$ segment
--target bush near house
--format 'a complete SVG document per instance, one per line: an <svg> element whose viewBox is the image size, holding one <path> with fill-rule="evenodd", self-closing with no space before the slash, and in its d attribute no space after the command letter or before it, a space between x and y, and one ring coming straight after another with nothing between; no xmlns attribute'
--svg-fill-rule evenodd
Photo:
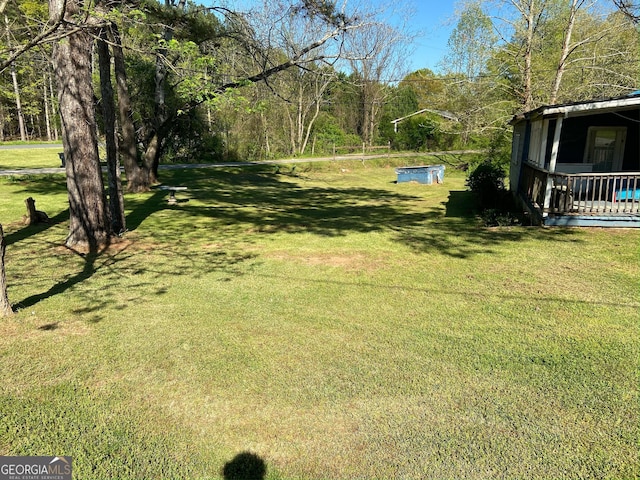
<svg viewBox="0 0 640 480"><path fill-rule="evenodd" d="M504 181L506 174L503 168L489 160L485 160L474 168L470 173L466 182L467 187L473 192L476 199L479 210L482 210L499 207L504 199L506 190Z"/></svg>
<svg viewBox="0 0 640 480"><path fill-rule="evenodd" d="M467 187L473 192L476 202L476 207L486 226L504 226L522 223L511 195L505 185L506 172L502 166L490 160L485 160L474 168L469 175L466 181Z"/></svg>

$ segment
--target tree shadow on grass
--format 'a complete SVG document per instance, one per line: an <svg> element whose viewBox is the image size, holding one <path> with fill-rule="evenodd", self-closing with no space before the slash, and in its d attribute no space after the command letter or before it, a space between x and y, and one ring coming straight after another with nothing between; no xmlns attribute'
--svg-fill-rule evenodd
<svg viewBox="0 0 640 480"><path fill-rule="evenodd" d="M194 278L216 271L223 273L222 279L244 274L247 269L239 266L256 256L232 245L251 242L256 233L309 233L320 236L333 237L356 233L390 232L395 240L422 254L439 254L464 259L480 254L492 254L501 243L521 241L528 238L578 242L580 238L574 229L512 228L484 228L474 216L471 197L465 191L451 191L446 202L429 204L429 199L388 189L360 187L324 186L308 183L304 177L293 178L252 170L201 170L165 172L166 184L188 186L189 202L172 205L167 203L167 192L159 191L130 197L127 201L130 212L127 218L130 230L137 230L143 222L149 221L150 239L153 244L138 248L108 249L82 256L82 267L74 274L58 282L45 291L28 297L15 305L19 308L27 308L42 300L62 293L94 276L98 271L107 270L116 286L120 277L142 276L145 280L129 287L128 291L140 291L139 296L164 293L158 282L179 275L188 275ZM93 314L97 322L101 319L99 312L111 301L119 301L107 287L100 299L87 299L87 306L75 311L81 314ZM6 237L9 244L46 229L52 224L25 228ZM53 218L54 225L68 219L68 210ZM207 249L203 244L209 238L213 243L213 249ZM155 256L154 261L147 258L149 253ZM198 248L189 248L192 241Z"/></svg>
<svg viewBox="0 0 640 480"><path fill-rule="evenodd" d="M181 214L155 219L155 237L163 242L193 234L196 239L203 235L218 239L248 237L247 233L308 233L329 237L343 236L350 233L393 232L397 241L409 246L418 252L443 254L458 258L467 258L475 254L492 253L500 243L520 241L525 238L544 238L566 241L579 241L576 231L571 229L515 228L484 228L474 214L473 199L468 191L451 191L446 202L425 206L425 198L388 189L307 184L305 177L283 178L277 174L246 170L191 170L187 172L175 171L167 181L177 185L188 184L190 202L171 206L165 201L166 193L155 193L143 201L133 204L130 228L135 229L151 214L163 210L179 210Z"/></svg>
<svg viewBox="0 0 640 480"><path fill-rule="evenodd" d="M448 199L445 205L445 217L451 218L472 219L474 216L474 199L472 191L464 190L461 191L451 190Z"/></svg>
<svg viewBox="0 0 640 480"><path fill-rule="evenodd" d="M91 252L84 254L71 249L67 249L71 252L84 260L83 269L70 277L51 286L47 291L32 295L15 304L13 309L21 309L28 308L43 300L66 291L70 288L79 283L86 280L95 274L100 267L96 266L96 261L105 253L106 249L96 252Z"/></svg>
<svg viewBox="0 0 640 480"><path fill-rule="evenodd" d="M518 242L526 239L549 240L579 243L583 242L577 229L564 229L560 228L550 229L539 227L485 227L475 214L474 207L474 200L470 191L451 191L447 201L443 203L444 211L426 224L424 228L417 228L411 225L405 225L397 231L397 239L409 246L417 252L429 254L444 254L455 258L466 259L478 254L491 254L496 252L496 248L501 244ZM433 213L439 209L431 208Z"/></svg>
<svg viewBox="0 0 640 480"><path fill-rule="evenodd" d="M127 229L131 231L136 230L146 218L156 212L170 207L167 201L168 193L157 190L152 192L145 199L133 198L126 198L125 203L125 207L130 209L130 213L126 215Z"/></svg>
<svg viewBox="0 0 640 480"><path fill-rule="evenodd" d="M69 220L69 210L67 209L52 217L45 223L40 223L33 225L27 225L20 229L12 233L5 236L5 238L7 245L11 245L43 232L51 228Z"/></svg>
<svg viewBox="0 0 640 480"><path fill-rule="evenodd" d="M161 222L158 229L159 238L169 239L183 231L191 225L197 229L199 221L215 229L215 234L237 234L238 230L275 233L279 232L294 233L306 232L329 237L345 235L352 232L369 232L385 230L390 223L416 223L424 220L424 213L403 211L403 205L420 198L381 189L356 187L351 188L325 187L306 185L304 179L282 179L279 175L253 172L204 171L190 170L188 180L179 180L178 184L188 184L189 189L187 193L192 201L176 205L168 205L165 199L166 193L154 193L145 200L128 202L132 210L128 218L129 229L134 230L152 214L162 210L174 209L182 212L180 217L172 216L171 221ZM179 217L177 224L171 223Z"/></svg>
<svg viewBox="0 0 640 480"><path fill-rule="evenodd" d="M239 266L244 262L255 257L253 253L233 252L196 252L176 250L173 245L153 246L152 253L156 257L152 260L148 258L149 250L148 246L139 247L135 242L121 240L99 250L86 253L77 251L60 245L55 245L56 255L69 255L66 265L79 261L80 268L63 279L50 286L47 290L29 296L13 304L15 311L31 307L44 300L70 291L98 274L101 278L93 285L73 292L80 300L81 306L70 310L75 314L80 315L93 324L104 320L104 312L117 310L147 300L154 295L162 295L167 293L166 282L175 276L186 275L194 279L213 272L221 273L221 281L226 281L229 277L242 275L245 271ZM121 280L127 280L127 288L123 290ZM58 272L58 276L63 276L65 272Z"/></svg>
<svg viewBox="0 0 640 480"><path fill-rule="evenodd" d="M66 193L67 189L66 184L66 177L64 173L58 174L32 174L11 176L0 179L0 184L9 184L22 187L21 191L28 195L41 195L61 193Z"/></svg>

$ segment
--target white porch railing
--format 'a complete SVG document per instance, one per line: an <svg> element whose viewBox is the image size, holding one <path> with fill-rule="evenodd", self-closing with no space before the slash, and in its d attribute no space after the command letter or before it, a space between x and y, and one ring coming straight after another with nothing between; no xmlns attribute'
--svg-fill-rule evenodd
<svg viewBox="0 0 640 480"><path fill-rule="evenodd" d="M568 174L548 171L532 165L523 163L518 193L522 196L541 214L617 215L640 214L640 172L619 172Z"/></svg>

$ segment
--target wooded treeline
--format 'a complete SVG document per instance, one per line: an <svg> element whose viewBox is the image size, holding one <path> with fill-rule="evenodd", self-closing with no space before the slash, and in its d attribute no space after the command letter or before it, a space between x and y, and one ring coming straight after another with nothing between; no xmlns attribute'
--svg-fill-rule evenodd
<svg viewBox="0 0 640 480"><path fill-rule="evenodd" d="M638 33L631 10L595 0L481 0L465 3L449 42L449 51L437 73L425 69L407 73L403 66L412 42L411 23L389 25L383 12L351 8L348 2L328 0L266 0L249 12L234 12L221 5L204 6L184 0L49 0L48 5L36 0L0 0L4 31L0 39L0 139L63 139L71 216L68 246L84 245L94 249L126 229L119 166L124 165L128 191L143 191L158 181L158 164L163 161L250 160L295 155L330 153L338 145L391 145L398 149L440 149L487 145L505 140L507 120L516 112L544 104L623 95L638 88ZM105 139L109 189L104 188L98 156L98 137ZM390 121L406 116L396 129Z"/></svg>
<svg viewBox="0 0 640 480"><path fill-rule="evenodd" d="M154 154L173 160L248 160L288 155L329 153L334 145L388 144L401 149L439 148L468 145L503 127L513 112L545 104L620 95L638 89L638 32L629 17L601 2L578 0L506 0L500 3L470 2L459 13L459 21L449 41L449 50L438 73L422 70L404 75L402 59L411 37L375 19L375 12L353 13L366 16L339 45L324 45L294 68L285 69L257 83L246 80L253 74L290 58L325 32L309 16L301 23L295 4L272 2L270 8L245 14L168 0L164 2L101 2L83 5L85 17L117 27L119 42L107 39L112 49L120 42L137 145L147 151L155 130L169 128ZM0 76L0 140L59 140L61 136L51 43L41 43L20 56ZM2 59L36 37L48 26L48 5L38 0L9 0L3 12ZM395 134L390 121L424 108L452 113L460 122L453 122L433 113L406 120ZM98 110L101 114L97 46L91 57ZM273 11L284 12L274 21Z"/></svg>

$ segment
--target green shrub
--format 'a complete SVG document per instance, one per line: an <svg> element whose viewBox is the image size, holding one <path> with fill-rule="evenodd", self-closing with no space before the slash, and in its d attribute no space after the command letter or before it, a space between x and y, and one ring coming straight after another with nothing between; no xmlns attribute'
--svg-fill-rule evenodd
<svg viewBox="0 0 640 480"><path fill-rule="evenodd" d="M486 160L475 167L471 172L466 182L467 187L472 191L477 198L480 210L498 207L500 202L503 198L506 190L504 180L506 174L502 167Z"/></svg>
<svg viewBox="0 0 640 480"><path fill-rule="evenodd" d="M469 175L466 182L467 187L472 191L477 202L477 208L485 226L504 226L521 224L522 220L513 198L505 186L505 170L501 165L490 160L485 160L474 168Z"/></svg>

